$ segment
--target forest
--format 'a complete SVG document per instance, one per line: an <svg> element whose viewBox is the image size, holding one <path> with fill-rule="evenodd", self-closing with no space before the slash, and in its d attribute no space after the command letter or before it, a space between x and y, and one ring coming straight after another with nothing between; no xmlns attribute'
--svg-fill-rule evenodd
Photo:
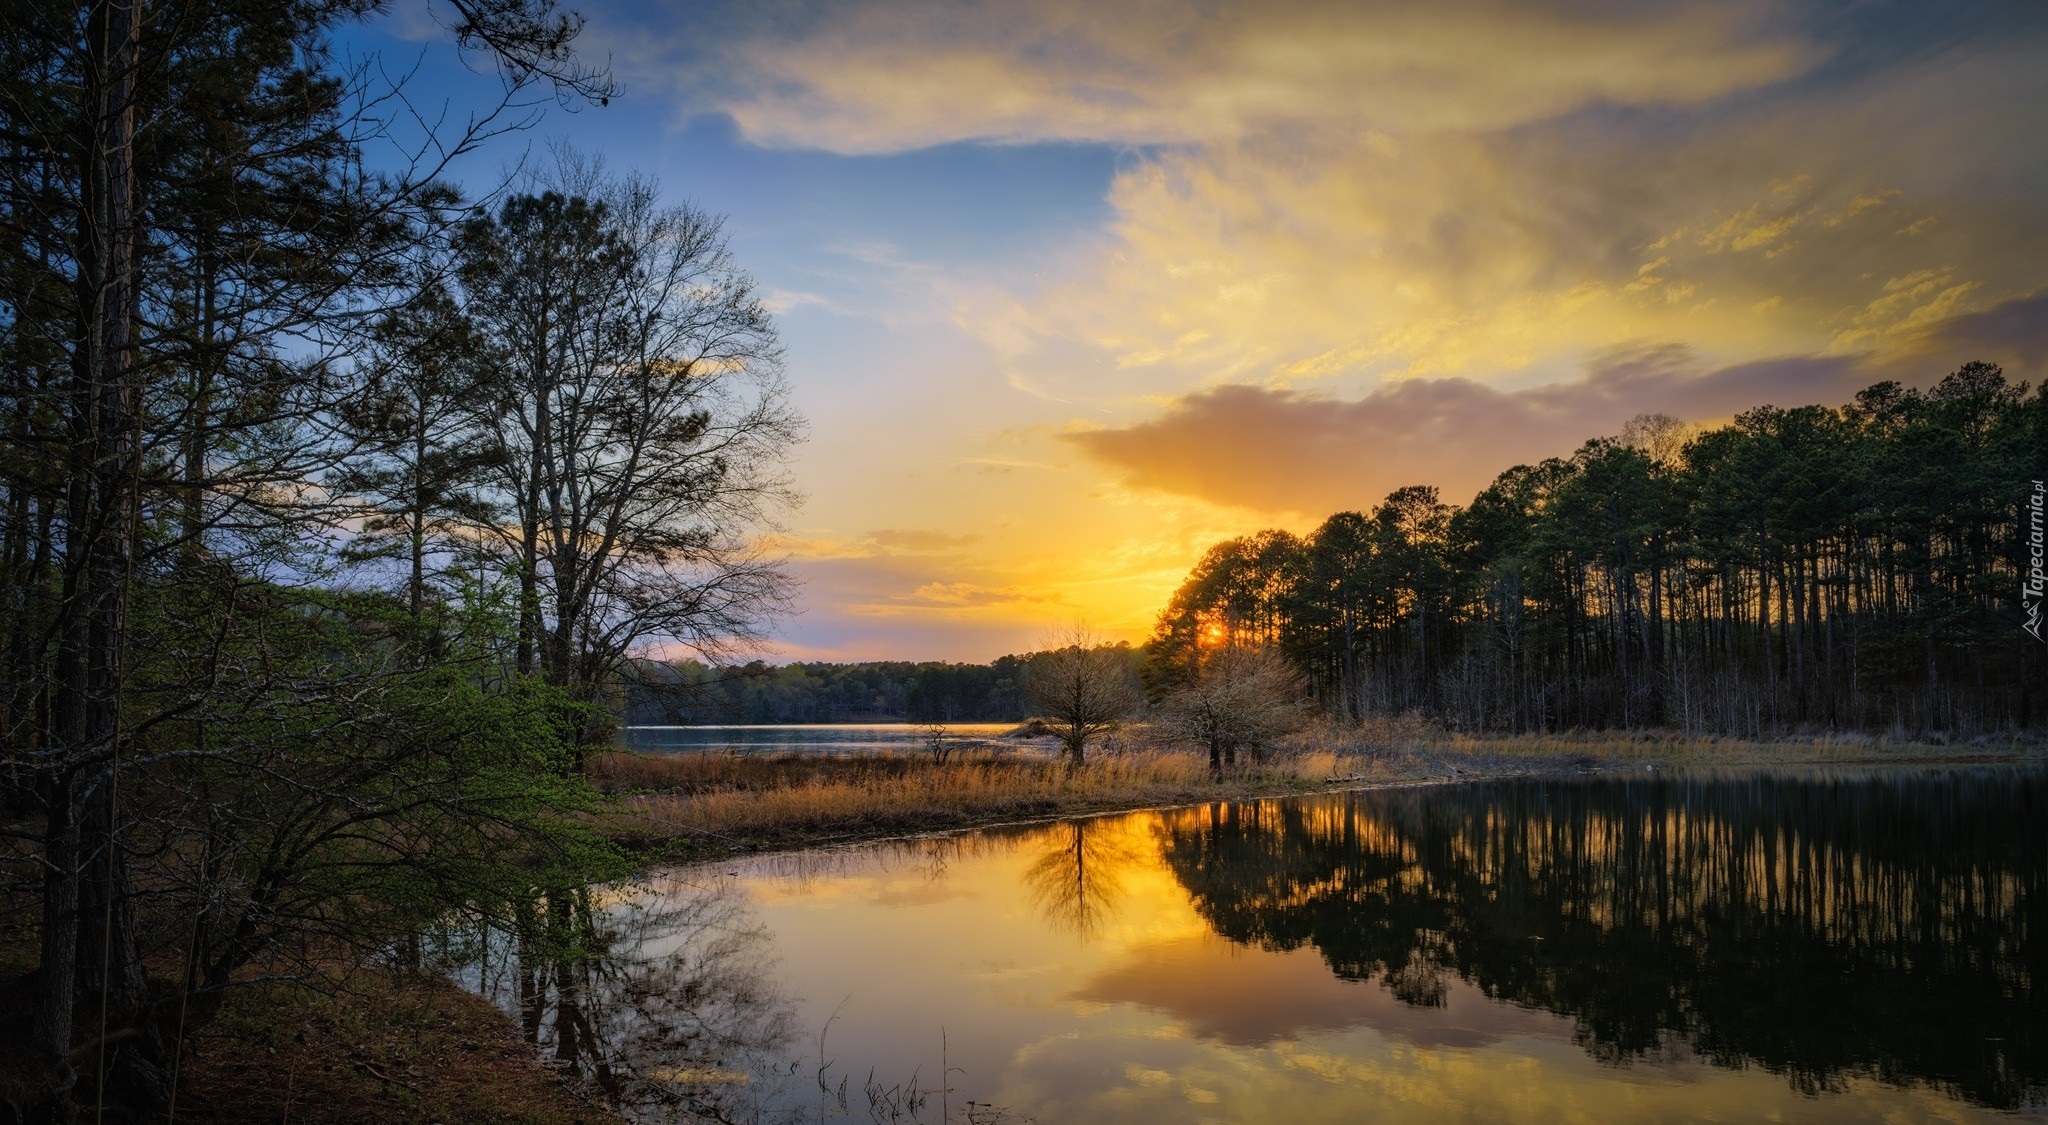
<svg viewBox="0 0 2048 1125"><path fill-rule="evenodd" d="M794 662L773 667L757 660L731 667L712 667L697 661L636 663L617 698L616 710L623 725L654 725L903 722L1014 722L1026 719L1029 706L1025 674L1030 656L1006 655L986 664L892 661L846 663Z"/></svg>
<svg viewBox="0 0 2048 1125"><path fill-rule="evenodd" d="M1975 361L1921 390L1881 381L1842 406L1756 407L1724 425L1699 430L1662 415L1638 418L1619 436L1588 441L1572 455L1507 469L1463 508L1445 502L1433 487L1400 488L1371 510L1336 513L1303 537L1275 529L1213 545L1157 619L1148 674L1153 689L1198 678L1207 651L1243 646L1276 648L1295 664L1329 713L1417 712L1461 729L1517 732L1652 727L1752 736L1804 729L1955 734L2038 728L2048 716L2042 643L2027 631L2023 592L2038 524L2029 506L2048 472L2048 396Z"/></svg>
<svg viewBox="0 0 2048 1125"><path fill-rule="evenodd" d="M582 23L545 1L457 0L440 29L479 74L497 75L498 100L465 117L416 102L405 73L337 49L334 40L378 5L248 2L156 6L105 0L85 6L12 5L0 36L0 580L0 1012L18 1032L0 1061L0 1119L162 1120L178 1110L180 1062L231 989L252 980L330 981L348 965L416 963L423 932L458 919L529 934L550 891L624 873L626 856L594 829L581 758L610 728L599 702L634 647L656 639L715 655L747 648L791 596L791 580L753 544L789 499L786 460L804 425L787 403L776 327L713 218L568 148L538 155L473 196L453 181L456 161L561 105L602 106L613 86L571 52Z"/></svg>

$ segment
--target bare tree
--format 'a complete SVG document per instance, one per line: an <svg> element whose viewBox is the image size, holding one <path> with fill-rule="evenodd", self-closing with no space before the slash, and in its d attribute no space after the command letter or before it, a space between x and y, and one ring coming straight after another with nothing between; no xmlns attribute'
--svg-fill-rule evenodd
<svg viewBox="0 0 2048 1125"><path fill-rule="evenodd" d="M934 719L917 724L916 728L919 741L931 758L934 766L944 766L955 752L961 748L961 741L952 735L944 722Z"/></svg>
<svg viewBox="0 0 2048 1125"><path fill-rule="evenodd" d="M1092 738L1113 731L1136 710L1141 697L1127 646L1107 646L1091 628L1077 623L1057 635L1048 650L1035 655L1027 669L1027 690L1038 707L1052 720L1064 753L1074 766L1084 764L1086 746Z"/></svg>
<svg viewBox="0 0 2048 1125"><path fill-rule="evenodd" d="M504 364L495 381L488 435L501 471L493 491L508 516L503 531L521 583L519 667L592 699L634 647L654 640L679 644L715 660L758 639L761 623L785 604L792 585L777 561L759 553L753 536L796 500L784 466L788 451L802 438L803 422L787 405L774 326L745 275L730 259L720 221L688 207L663 207L651 180L608 178L597 164L564 153L544 190L507 199L496 217L474 223L465 240L463 275L470 313Z"/></svg>
<svg viewBox="0 0 2048 1125"><path fill-rule="evenodd" d="M1301 676L1277 651L1266 648L1230 647L1210 655L1195 678L1160 701L1155 713L1162 728L1179 740L1208 748L1211 770L1219 773L1228 765L1234 765L1239 749L1257 750L1275 738L1300 727L1307 688Z"/></svg>
<svg viewBox="0 0 2048 1125"><path fill-rule="evenodd" d="M1668 414L1648 413L1632 417L1624 426L1616 440L1619 445L1638 451L1654 463L1663 466L1676 466L1686 444L1698 433L1700 428Z"/></svg>

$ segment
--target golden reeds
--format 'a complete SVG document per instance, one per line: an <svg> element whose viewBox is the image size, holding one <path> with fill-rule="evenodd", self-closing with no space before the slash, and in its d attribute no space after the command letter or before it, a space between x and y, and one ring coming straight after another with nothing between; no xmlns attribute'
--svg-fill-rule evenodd
<svg viewBox="0 0 2048 1125"><path fill-rule="evenodd" d="M770 843L929 830L1002 820L1323 790L1333 784L1373 784L1546 773L1623 765L1728 765L1881 762L1938 754L1946 758L2011 751L2007 748L1938 748L1852 736L1819 736L1762 742L1691 737L1668 731L1503 736L1452 733L1410 716L1377 718L1355 725L1319 721L1214 777L1203 754L1157 742L1142 728L1126 731L1078 768L1030 750L982 749L958 753L943 764L913 753L885 753L854 756L710 753L653 754L613 751L595 756L587 767L593 785L617 797L615 823L620 834L650 840L708 838Z"/></svg>

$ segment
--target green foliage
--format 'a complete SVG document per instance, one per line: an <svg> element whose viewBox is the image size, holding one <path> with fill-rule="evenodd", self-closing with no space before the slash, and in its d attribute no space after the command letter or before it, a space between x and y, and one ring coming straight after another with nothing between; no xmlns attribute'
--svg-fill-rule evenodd
<svg viewBox="0 0 2048 1125"><path fill-rule="evenodd" d="M572 885L621 874L626 860L592 829L597 798L567 765L584 710L560 689L528 677L498 678L488 657L493 638L451 631L426 645L405 605L388 598L297 593L224 579L163 589L139 607L138 647L157 661L179 661L203 642L228 691L207 692L176 707L144 694L137 703L152 713L177 713L138 738L133 763L137 848L160 858L137 875L168 924L149 927L189 946L195 987L217 991L244 964L379 953L458 912L505 919L539 887Z"/></svg>
<svg viewBox="0 0 2048 1125"><path fill-rule="evenodd" d="M447 395L448 354L467 350L434 297L429 234L462 208L436 167L508 125L491 111L424 139L393 137L389 108L407 103L375 64L340 67L327 36L380 5L228 0L173 6L114 0L85 6L11 5L0 27L0 129L13 147L0 169L0 213L13 237L0 242L0 589L0 747L11 833L31 843L10 877L42 890L30 1040L51 1077L50 1114L71 1117L77 1058L95 1056L103 1111L149 1119L165 1112L168 1072L147 969L179 962L204 998L244 961L368 949L431 914L501 899L516 869L608 870L578 818L587 801L563 769L556 731L576 709L502 676L502 653L469 649L475 614L428 612L419 546L454 506L419 470L446 477L447 429L391 422L403 408ZM602 98L609 84L566 57L579 24L542 0L462 0L456 40L501 61L506 109L535 81ZM405 614L382 599L337 593L358 585L336 536L404 537L415 570ZM433 395L391 393L390 370L431 377ZM425 434L438 448L392 463L401 438ZM349 528L346 481L370 498ZM88 1011L103 1049L79 1052ZM367 150L396 139L398 168ZM411 296L414 315L372 320Z"/></svg>

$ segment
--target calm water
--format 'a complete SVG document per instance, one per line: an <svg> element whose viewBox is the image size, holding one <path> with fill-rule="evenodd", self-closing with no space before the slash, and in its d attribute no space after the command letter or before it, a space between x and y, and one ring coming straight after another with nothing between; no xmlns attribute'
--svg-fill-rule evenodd
<svg viewBox="0 0 2048 1125"><path fill-rule="evenodd" d="M1147 813L670 871L636 888L559 900L537 933L570 936L609 955L581 962L499 940L478 983L522 1016L544 1051L653 1120L693 1104L735 1120L1138 1122L1980 1121L2048 1119L2048 773L2019 769L1656 776L1471 784Z"/></svg>
<svg viewBox="0 0 2048 1125"><path fill-rule="evenodd" d="M622 728L620 738L628 749L687 752L713 750L747 753L792 752L845 753L897 750L910 752L922 749L925 736L921 727L910 724L817 724L789 725L647 726ZM946 723L949 737L969 741L989 740L1016 728L1016 723Z"/></svg>

